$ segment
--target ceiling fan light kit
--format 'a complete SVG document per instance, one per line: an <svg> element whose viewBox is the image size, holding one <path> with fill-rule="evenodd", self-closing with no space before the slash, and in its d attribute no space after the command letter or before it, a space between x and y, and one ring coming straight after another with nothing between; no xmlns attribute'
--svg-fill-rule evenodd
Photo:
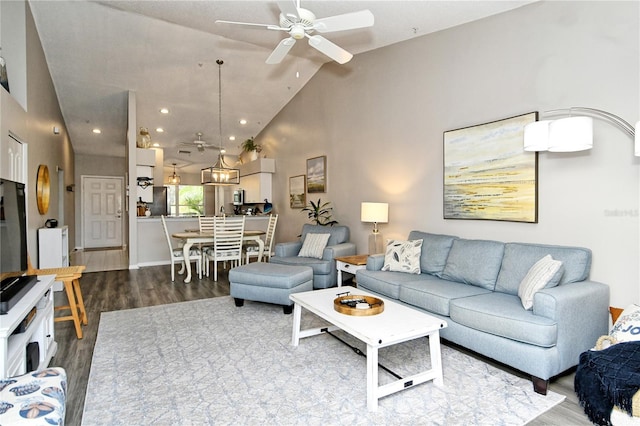
<svg viewBox="0 0 640 426"><path fill-rule="evenodd" d="M365 10L317 19L314 13L309 10L300 7L300 1L289 0L277 2L281 12L279 20L279 26L273 25L219 20L215 23L260 27L270 30L284 31L288 33L290 37L282 39L266 60L266 64L277 64L281 62L291 49L297 40L308 38L309 45L340 64L344 64L352 59L353 55L349 52L320 35L313 35L314 31L325 33L343 31L369 27L374 25L374 17L370 10Z"/></svg>

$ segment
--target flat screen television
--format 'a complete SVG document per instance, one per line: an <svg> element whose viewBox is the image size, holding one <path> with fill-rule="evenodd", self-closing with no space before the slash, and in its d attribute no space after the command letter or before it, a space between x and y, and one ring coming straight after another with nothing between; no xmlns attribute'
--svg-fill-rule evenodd
<svg viewBox="0 0 640 426"><path fill-rule="evenodd" d="M0 306L0 315L5 313L36 283L36 276L25 276L28 268L26 208L25 184L0 178Z"/></svg>

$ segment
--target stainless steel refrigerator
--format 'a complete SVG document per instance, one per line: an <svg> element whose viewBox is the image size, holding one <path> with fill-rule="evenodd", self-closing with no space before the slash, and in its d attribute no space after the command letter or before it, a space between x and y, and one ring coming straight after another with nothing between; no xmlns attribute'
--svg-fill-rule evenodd
<svg viewBox="0 0 640 426"><path fill-rule="evenodd" d="M168 209L168 205L167 188L163 186L164 187L153 187L153 203L147 203L152 215L153 216L167 215Z"/></svg>

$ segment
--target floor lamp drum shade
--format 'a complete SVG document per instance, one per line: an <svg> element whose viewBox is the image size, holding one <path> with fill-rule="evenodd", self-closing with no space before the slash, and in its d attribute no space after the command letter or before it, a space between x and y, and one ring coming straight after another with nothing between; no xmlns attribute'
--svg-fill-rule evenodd
<svg viewBox="0 0 640 426"><path fill-rule="evenodd" d="M374 223L373 233L369 235L369 254L384 253L384 247L382 235L378 230L377 225L379 223L388 223L388 203L363 202L361 205L361 222Z"/></svg>

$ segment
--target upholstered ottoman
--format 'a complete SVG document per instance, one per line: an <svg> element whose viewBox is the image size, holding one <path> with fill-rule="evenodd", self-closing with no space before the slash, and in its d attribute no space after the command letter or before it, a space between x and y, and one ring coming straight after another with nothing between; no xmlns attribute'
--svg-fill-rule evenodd
<svg viewBox="0 0 640 426"><path fill-rule="evenodd" d="M306 266L298 266L274 264L270 263L257 262L244 265L231 269L229 273L230 289L231 296L235 299L236 306L243 306L245 299L253 301L283 305L284 314L291 314L293 305L289 298L289 294L313 290L313 268Z"/></svg>
<svg viewBox="0 0 640 426"><path fill-rule="evenodd" d="M5 379L0 379L0 425L63 425L65 417L66 387L66 371L59 367L54 367L43 370Z"/></svg>

